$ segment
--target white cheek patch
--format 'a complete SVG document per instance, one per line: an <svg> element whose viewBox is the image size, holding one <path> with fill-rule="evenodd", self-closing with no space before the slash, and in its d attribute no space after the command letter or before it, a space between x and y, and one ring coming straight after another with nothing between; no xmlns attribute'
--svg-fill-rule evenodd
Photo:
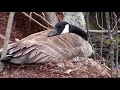
<svg viewBox="0 0 120 90"><path fill-rule="evenodd" d="M65 27L62 32L62 34L65 33L69 33L69 24L65 25Z"/></svg>

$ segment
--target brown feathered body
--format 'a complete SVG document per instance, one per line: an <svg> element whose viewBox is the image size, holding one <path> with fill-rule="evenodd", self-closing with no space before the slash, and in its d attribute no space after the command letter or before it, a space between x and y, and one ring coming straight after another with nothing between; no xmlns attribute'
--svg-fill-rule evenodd
<svg viewBox="0 0 120 90"><path fill-rule="evenodd" d="M13 57L10 61L11 63L18 64L24 64L35 63L39 63L51 61L65 59L70 59L78 56L82 57L86 57L90 56L92 52L92 48L90 44L82 38L79 36L73 33L68 33L54 36L50 37L47 37L47 34L52 30L47 30L45 31L39 32L31 35L19 41L9 45L8 54L12 55Z"/></svg>

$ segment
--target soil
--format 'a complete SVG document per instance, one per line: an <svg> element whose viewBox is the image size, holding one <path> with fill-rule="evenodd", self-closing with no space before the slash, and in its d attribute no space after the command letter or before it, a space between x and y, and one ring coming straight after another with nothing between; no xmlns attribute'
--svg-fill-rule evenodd
<svg viewBox="0 0 120 90"><path fill-rule="evenodd" d="M1 73L0 78L108 78L109 76L108 72L106 68L101 66L101 65L96 63L96 62L91 59L87 59L85 60L81 59L80 61L76 62L74 62L70 60L59 61L55 62L51 62L40 64L24 65L19 65L21 66L15 65L8 65L10 64L5 65L5 70ZM87 62L89 63L86 63Z"/></svg>

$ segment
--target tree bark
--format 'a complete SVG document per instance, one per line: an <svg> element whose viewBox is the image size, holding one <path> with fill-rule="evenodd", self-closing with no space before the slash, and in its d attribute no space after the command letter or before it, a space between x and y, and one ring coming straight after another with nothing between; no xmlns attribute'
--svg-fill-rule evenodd
<svg viewBox="0 0 120 90"><path fill-rule="evenodd" d="M54 12L46 12L47 16L47 19L54 27L56 23L57 23L56 16Z"/></svg>
<svg viewBox="0 0 120 90"><path fill-rule="evenodd" d="M119 55L118 44L118 31L117 20L117 16L115 12L113 12L115 25L116 37L116 72L117 76L116 74L117 78L119 78L118 65L118 55L119 57L118 53Z"/></svg>
<svg viewBox="0 0 120 90"><path fill-rule="evenodd" d="M113 40L113 36L111 30L110 23L109 12L107 12L105 13L106 19L106 23L108 31L108 33L110 41L110 55L111 69L111 77L115 76L114 75L113 71L114 67L113 64L114 66L114 60L113 62L114 58L114 49Z"/></svg>
<svg viewBox="0 0 120 90"><path fill-rule="evenodd" d="M63 14L64 16L61 15L61 19L58 17L57 19L56 15L59 13L55 12L57 13L53 12L46 12L47 16L47 20L54 26L55 24L61 20L68 21L67 22L69 23L79 27L86 31L86 25L84 16L83 12L63 12ZM62 13L61 11L60 13ZM60 20L58 20L59 18ZM59 16L60 16L60 15L59 14ZM62 18L63 18L64 19L62 19Z"/></svg>
<svg viewBox="0 0 120 90"><path fill-rule="evenodd" d="M3 39L4 41L5 37L1 34L0 35L0 39Z"/></svg>
<svg viewBox="0 0 120 90"><path fill-rule="evenodd" d="M10 35L12 27L12 24L15 12L10 12L8 20L8 24L7 25L5 38L3 47L3 51L1 57L1 59L5 57L7 53L8 46L10 39ZM2 72L4 68L4 64L0 62L0 72Z"/></svg>
<svg viewBox="0 0 120 90"><path fill-rule="evenodd" d="M64 19L62 20L69 22L69 23L79 27L86 31L86 25L84 16L83 12L64 12Z"/></svg>

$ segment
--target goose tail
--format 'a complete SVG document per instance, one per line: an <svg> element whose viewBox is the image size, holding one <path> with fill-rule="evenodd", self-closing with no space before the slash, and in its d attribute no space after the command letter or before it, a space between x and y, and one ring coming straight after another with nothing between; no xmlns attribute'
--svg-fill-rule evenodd
<svg viewBox="0 0 120 90"><path fill-rule="evenodd" d="M13 57L12 55L7 55L5 58L1 59L1 62L5 63L9 63L10 61Z"/></svg>

